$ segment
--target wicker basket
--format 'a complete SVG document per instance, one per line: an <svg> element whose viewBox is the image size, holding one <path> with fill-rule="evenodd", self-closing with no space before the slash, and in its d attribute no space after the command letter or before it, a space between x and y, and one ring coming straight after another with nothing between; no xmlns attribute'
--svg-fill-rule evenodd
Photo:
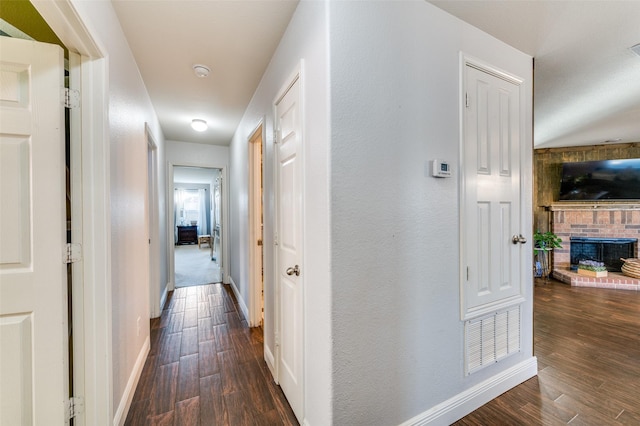
<svg viewBox="0 0 640 426"><path fill-rule="evenodd" d="M621 269L622 269L623 274L631 277L640 279L640 259L628 258L630 259L621 259L624 263Z"/></svg>

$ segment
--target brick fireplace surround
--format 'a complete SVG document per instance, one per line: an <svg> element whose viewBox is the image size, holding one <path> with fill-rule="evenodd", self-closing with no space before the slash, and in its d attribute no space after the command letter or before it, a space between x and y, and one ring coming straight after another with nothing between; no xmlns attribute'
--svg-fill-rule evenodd
<svg viewBox="0 0 640 426"><path fill-rule="evenodd" d="M549 208L552 213L552 231L563 240L563 248L553 250L554 278L573 286L609 288L640 291L640 280L626 276L621 273L609 272L607 277L597 278L585 277L570 270L570 237L612 238L631 238L640 239L640 204L554 204ZM638 244L636 244L634 257L638 257Z"/></svg>

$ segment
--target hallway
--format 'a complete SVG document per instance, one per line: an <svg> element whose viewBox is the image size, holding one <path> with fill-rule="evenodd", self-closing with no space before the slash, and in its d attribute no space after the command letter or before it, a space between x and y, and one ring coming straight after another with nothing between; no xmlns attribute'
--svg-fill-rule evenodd
<svg viewBox="0 0 640 426"><path fill-rule="evenodd" d="M147 425L294 425L298 424L279 386L275 384L263 358L262 330L256 328L250 329L238 313L237 303L230 288L220 283L200 286L178 288L170 295L161 317L151 321L151 349L138 384L125 424L130 426Z"/></svg>

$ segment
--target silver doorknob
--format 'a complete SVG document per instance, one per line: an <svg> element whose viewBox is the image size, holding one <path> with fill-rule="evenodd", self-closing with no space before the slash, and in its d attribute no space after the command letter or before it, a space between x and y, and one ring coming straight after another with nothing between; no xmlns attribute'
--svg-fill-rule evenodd
<svg viewBox="0 0 640 426"><path fill-rule="evenodd" d="M294 275L299 276L300 274L300 272L299 265L295 265L294 267L290 267L286 269L286 274L290 276Z"/></svg>
<svg viewBox="0 0 640 426"><path fill-rule="evenodd" d="M519 235L514 235L512 238L512 243L515 244L519 244L517 243L524 244L527 242L527 241L525 237L521 234Z"/></svg>

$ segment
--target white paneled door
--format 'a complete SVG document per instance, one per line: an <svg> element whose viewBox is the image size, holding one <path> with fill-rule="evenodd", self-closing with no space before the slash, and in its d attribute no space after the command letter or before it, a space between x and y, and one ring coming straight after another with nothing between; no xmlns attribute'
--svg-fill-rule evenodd
<svg viewBox="0 0 640 426"><path fill-rule="evenodd" d="M0 330L0 425L65 425L64 403L68 390L66 267L63 262L63 248L66 242L65 227L65 191L64 118L60 92L63 85L63 55L61 47L30 41L0 37Z"/></svg>
<svg viewBox="0 0 640 426"><path fill-rule="evenodd" d="M301 153L302 145L301 122L301 111L299 93L299 79L297 78L275 104L277 136L278 211L277 228L277 265L279 349L277 353L278 361L278 379L281 387L298 419L302 422L303 400L303 285L304 271L302 261L302 170Z"/></svg>
<svg viewBox="0 0 640 426"><path fill-rule="evenodd" d="M522 118L520 100L521 82L509 76L467 64L465 70L464 127L462 197L464 207L462 229L463 265L462 271L463 319L468 319L523 301L523 284L521 280L521 252L524 242L521 215L521 172L520 161Z"/></svg>

